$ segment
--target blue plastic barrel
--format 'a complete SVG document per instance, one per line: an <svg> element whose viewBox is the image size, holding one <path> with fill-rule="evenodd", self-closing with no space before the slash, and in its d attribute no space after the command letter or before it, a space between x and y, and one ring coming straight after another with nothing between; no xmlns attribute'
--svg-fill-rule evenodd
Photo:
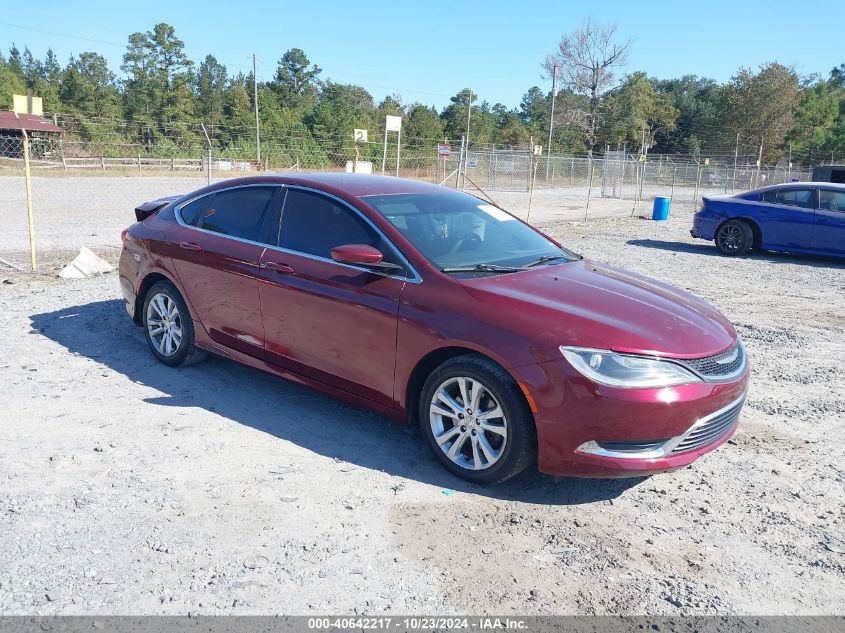
<svg viewBox="0 0 845 633"><path fill-rule="evenodd" d="M668 219L670 210L670 198L666 197L655 197L653 207L652 219L658 221L665 221Z"/></svg>

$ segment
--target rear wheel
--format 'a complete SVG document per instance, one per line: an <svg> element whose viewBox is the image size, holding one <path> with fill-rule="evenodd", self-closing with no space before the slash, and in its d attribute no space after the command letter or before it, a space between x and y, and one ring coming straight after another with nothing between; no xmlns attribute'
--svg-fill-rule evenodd
<svg viewBox="0 0 845 633"><path fill-rule="evenodd" d="M479 484L494 484L503 482L517 475L536 459L536 434L532 414L512 377L498 365L481 356L467 355L449 360L431 374L423 387L420 399L419 416L423 434L438 460L452 473L468 481Z"/></svg>
<svg viewBox="0 0 845 633"><path fill-rule="evenodd" d="M167 281L159 281L150 287L144 300L143 321L145 336L153 355L162 363L172 367L189 365L200 361L206 356L205 352L195 347L193 321L184 300L173 284Z"/></svg>
<svg viewBox="0 0 845 633"><path fill-rule="evenodd" d="M723 223L718 229L714 240L719 251L724 254L734 256L740 256L749 252L753 245L753 233L750 226L744 222L734 220L730 220Z"/></svg>

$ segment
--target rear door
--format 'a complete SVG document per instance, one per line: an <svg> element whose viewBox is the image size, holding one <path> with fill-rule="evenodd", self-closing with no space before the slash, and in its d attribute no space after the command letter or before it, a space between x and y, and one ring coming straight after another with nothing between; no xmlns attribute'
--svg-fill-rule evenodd
<svg viewBox="0 0 845 633"><path fill-rule="evenodd" d="M399 299L410 273L385 274L375 273L364 268L335 262L330 255L332 248L346 244L366 244L379 248L387 262L406 265L400 255L362 214L339 199L310 190L287 186L275 248L269 246L261 259L260 284L261 309L266 335L267 360L297 373L382 404L392 407Z"/></svg>
<svg viewBox="0 0 845 633"><path fill-rule="evenodd" d="M268 232L278 206L281 188L276 186L243 186L219 191L183 205L176 212L178 226L168 238L170 254L181 283L194 310L212 339L221 344L254 356L263 356L264 334L259 304L258 275L259 263L266 244Z"/></svg>
<svg viewBox="0 0 845 633"><path fill-rule="evenodd" d="M845 254L845 191L839 191L819 189L819 206L815 214L815 223L812 240L812 249L840 254Z"/></svg>
<svg viewBox="0 0 845 633"><path fill-rule="evenodd" d="M758 209L760 213L758 217L762 235L762 239L764 247L810 248L811 237L815 220L814 213L816 205L816 188L796 188L790 187L766 191L761 194Z"/></svg>

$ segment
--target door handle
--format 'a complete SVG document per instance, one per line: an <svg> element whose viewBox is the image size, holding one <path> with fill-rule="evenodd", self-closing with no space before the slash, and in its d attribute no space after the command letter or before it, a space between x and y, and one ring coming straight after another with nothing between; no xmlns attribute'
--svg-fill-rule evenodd
<svg viewBox="0 0 845 633"><path fill-rule="evenodd" d="M203 249L198 244L190 242L180 242L179 247L185 250L200 251Z"/></svg>
<svg viewBox="0 0 845 633"><path fill-rule="evenodd" d="M263 263L263 265L266 269L285 274L290 274L295 272L294 268L291 267L285 264L271 261Z"/></svg>

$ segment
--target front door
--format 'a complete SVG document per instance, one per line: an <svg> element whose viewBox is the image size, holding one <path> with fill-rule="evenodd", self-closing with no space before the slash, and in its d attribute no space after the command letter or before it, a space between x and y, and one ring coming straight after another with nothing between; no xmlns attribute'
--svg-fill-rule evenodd
<svg viewBox="0 0 845 633"><path fill-rule="evenodd" d="M403 274L390 276L333 261L330 254L333 247L348 244L370 244L383 252L386 261L401 264L401 259L376 229L355 210L335 198L308 190L287 187L275 249L269 246L261 258L260 295L268 361L297 373L382 404L392 407L399 298L406 281Z"/></svg>
<svg viewBox="0 0 845 633"><path fill-rule="evenodd" d="M244 186L220 191L186 204L177 210L179 225L169 237L170 254L180 281L195 312L212 339L228 347L256 356L264 355L264 334L260 311L258 280L259 263L282 188L266 186Z"/></svg>

